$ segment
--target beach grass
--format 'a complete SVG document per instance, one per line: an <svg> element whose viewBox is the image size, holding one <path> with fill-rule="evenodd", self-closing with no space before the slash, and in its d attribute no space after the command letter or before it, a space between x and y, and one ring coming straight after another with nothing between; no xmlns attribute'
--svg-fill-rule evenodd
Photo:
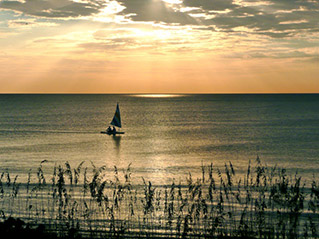
<svg viewBox="0 0 319 239"><path fill-rule="evenodd" d="M289 175L284 168L268 167L262 164L258 156L253 162L248 161L246 173L238 175L231 161L226 163L223 168L215 168L213 163L201 166L201 178L194 178L190 172L183 181L176 183L174 179L169 185L158 185L154 182L143 179L140 184L134 184L135 181L130 164L125 170L119 170L115 165L111 178L108 174L105 166L97 167L92 163L88 166L83 162L73 168L68 162L61 165L56 165L50 175L45 174L43 168L46 161L41 162L36 172L29 171L27 182L19 182L19 175L12 175L7 171L2 172L0 177L1 219L1 225L9 225L9 231L16 227L13 224L20 220L23 228L37 228L42 224L41 231L60 238L199 238L319 238L319 185L315 178L310 182L306 182L297 174Z"/></svg>

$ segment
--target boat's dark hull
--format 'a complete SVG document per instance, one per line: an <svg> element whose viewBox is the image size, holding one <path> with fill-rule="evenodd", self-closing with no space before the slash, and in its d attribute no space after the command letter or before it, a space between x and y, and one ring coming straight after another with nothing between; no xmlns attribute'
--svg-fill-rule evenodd
<svg viewBox="0 0 319 239"><path fill-rule="evenodd" d="M103 134L112 135L116 135L123 134L126 132L110 132L102 131L99 133Z"/></svg>

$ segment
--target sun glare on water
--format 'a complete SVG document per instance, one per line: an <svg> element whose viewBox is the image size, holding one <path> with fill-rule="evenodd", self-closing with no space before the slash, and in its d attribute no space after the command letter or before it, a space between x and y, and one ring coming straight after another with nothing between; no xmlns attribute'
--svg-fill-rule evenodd
<svg viewBox="0 0 319 239"><path fill-rule="evenodd" d="M178 94L139 94L135 95L131 95L135 97L151 98L166 98L181 97L186 95Z"/></svg>

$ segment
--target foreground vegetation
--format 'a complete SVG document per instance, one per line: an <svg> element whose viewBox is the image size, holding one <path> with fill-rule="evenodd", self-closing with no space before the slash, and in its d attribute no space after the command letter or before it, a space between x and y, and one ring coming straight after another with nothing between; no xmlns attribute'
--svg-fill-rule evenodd
<svg viewBox="0 0 319 239"><path fill-rule="evenodd" d="M121 173L115 166L112 178L106 177L106 167L85 167L83 162L73 169L68 162L54 167L52 175L44 175L42 161L35 175L29 174L27 182L23 183L18 182L18 176L13 177L6 171L1 174L0 182L1 214L2 222L0 230L14 231L13 222L19 224L22 231L33 228L30 233L40 230L53 238L59 237L72 238L134 238L138 237L155 238L308 238L319 238L319 184L315 179L307 184L297 175L287 175L285 169L269 168L263 165L257 156L256 162L248 164L246 173L242 176L237 175L232 164L227 162L223 169L214 168L212 164L201 167L202 177L194 180L190 173L183 182L173 182L169 185L155 185L151 182L143 180L143 184L133 186L130 166Z"/></svg>

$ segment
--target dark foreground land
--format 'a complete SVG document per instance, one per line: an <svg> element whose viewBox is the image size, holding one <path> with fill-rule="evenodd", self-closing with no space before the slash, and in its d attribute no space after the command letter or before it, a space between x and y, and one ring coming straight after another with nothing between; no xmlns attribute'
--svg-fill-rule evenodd
<svg viewBox="0 0 319 239"><path fill-rule="evenodd" d="M59 238L57 234L53 233L47 232L44 225L32 226L19 219L15 219L11 217L6 220L5 221L0 223L0 232L1 238L5 239L9 238L26 239L40 239L44 238L51 239ZM66 238L75 238L71 236Z"/></svg>
<svg viewBox="0 0 319 239"><path fill-rule="evenodd" d="M83 236L80 232L75 229L71 229L63 233L63 235L60 235L56 232L49 231L46 227L42 224L36 226L28 224L21 220L10 217L5 221L0 223L0 234L2 239L12 238L19 239L85 239L94 238L98 235L87 236ZM112 239L123 238L147 238L151 239L172 238L184 238L184 237L169 235L169 237L162 235L154 236L156 235L147 235L142 233L138 233L130 235L121 235L120 233L110 234L106 234L98 236L98 238L108 238ZM207 235L198 235L189 238L207 238L228 239L232 238L243 239L254 239L254 237L244 236L231 237L229 236L219 236L215 237Z"/></svg>
<svg viewBox="0 0 319 239"><path fill-rule="evenodd" d="M6 171L1 174L0 181L0 238L34 238L62 238L68 239L81 238L188 238L257 238L277 239L294 238L319 238L319 185L314 175L313 180L303 181L298 174L288 175L285 169L271 168L263 166L258 157L255 163L248 163L247 171L238 175L230 162L225 164L224 169L213 168L213 164L202 167L201 178L193 179L191 174L186 178L184 183L173 183L169 185L155 185L144 180L142 184L137 185L132 183L130 167L123 171L123 176L115 166L111 177L105 167L98 168L93 165L89 168L82 168L83 162L74 169L66 161L65 165L56 166L51 176L45 175L42 162L33 178L30 172L27 182L18 182L18 176L13 177Z"/></svg>

